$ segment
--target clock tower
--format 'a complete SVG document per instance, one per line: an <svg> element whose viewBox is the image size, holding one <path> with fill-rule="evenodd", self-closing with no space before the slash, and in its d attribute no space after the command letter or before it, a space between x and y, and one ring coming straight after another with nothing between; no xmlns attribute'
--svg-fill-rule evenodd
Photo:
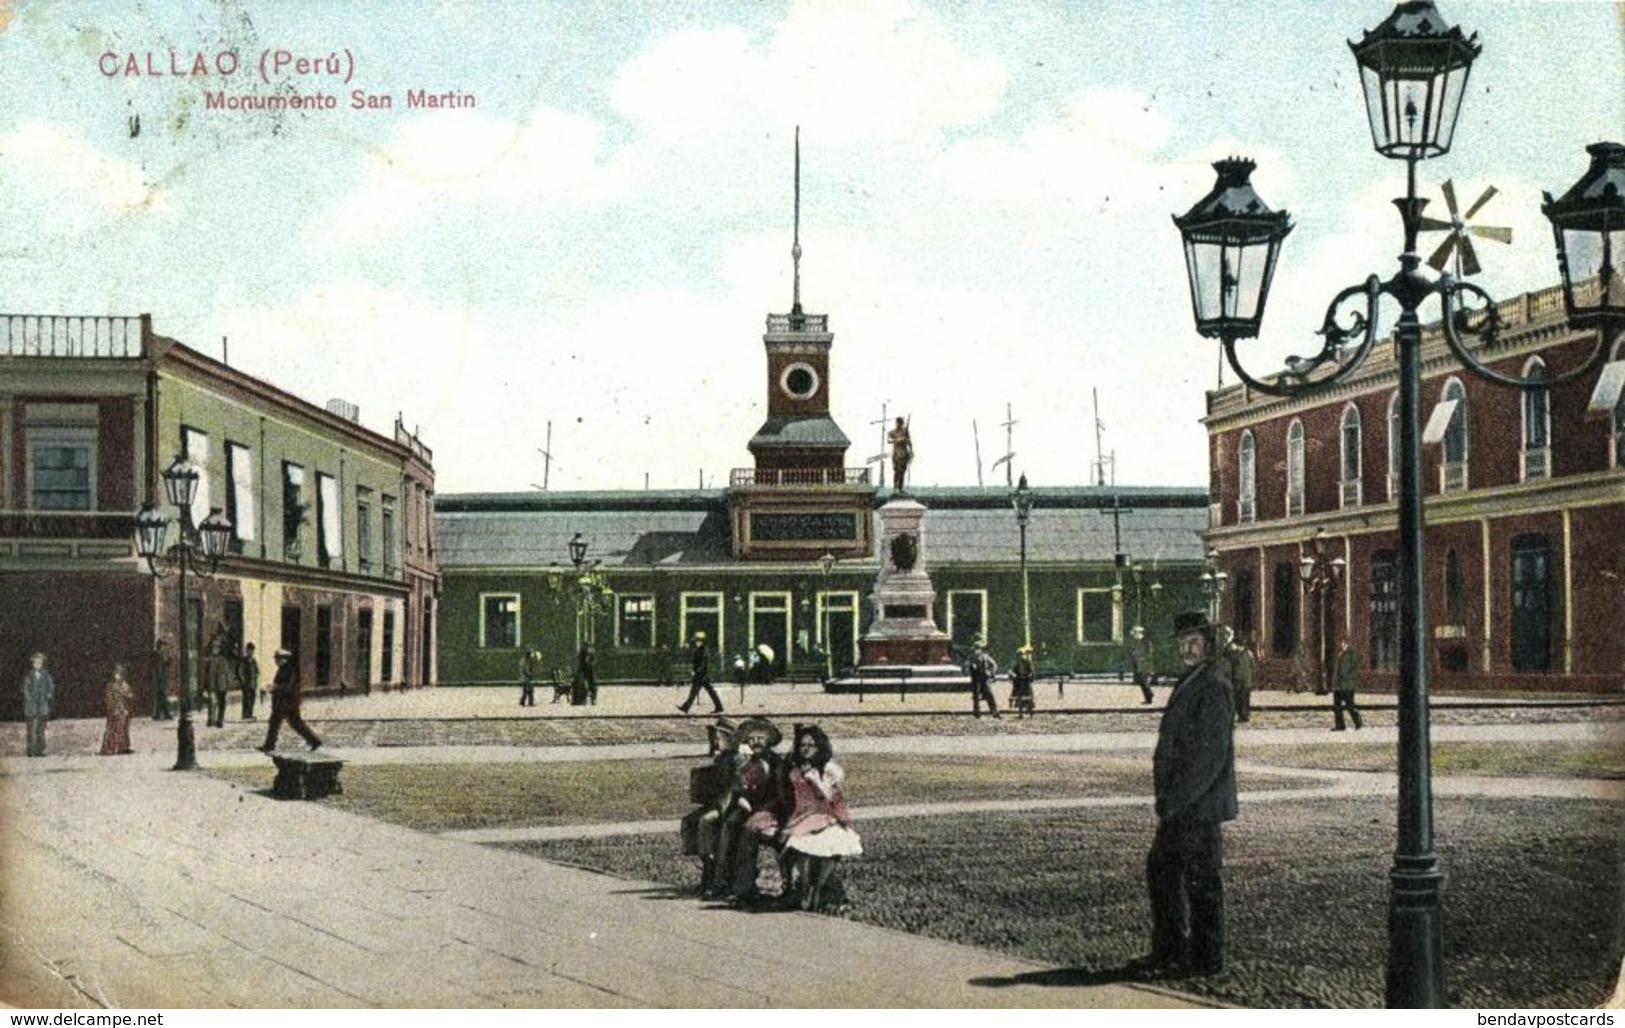
<svg viewBox="0 0 1625 1028"><path fill-rule="evenodd" d="M866 468L847 469L845 463L850 441L830 415L830 353L833 342L826 315L805 313L801 304L799 267L802 252L799 241L800 173L798 128L795 163L795 225L793 241L793 302L788 314L769 314L763 341L766 352L767 418L748 443L755 467L734 472L731 484L735 555L763 559L814 559L826 552L841 558L870 554L873 491Z"/></svg>

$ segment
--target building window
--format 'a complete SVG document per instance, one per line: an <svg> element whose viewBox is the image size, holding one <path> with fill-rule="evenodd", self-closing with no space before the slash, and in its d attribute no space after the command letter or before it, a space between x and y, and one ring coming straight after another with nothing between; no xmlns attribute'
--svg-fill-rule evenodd
<svg viewBox="0 0 1625 1028"><path fill-rule="evenodd" d="M393 680L394 660L395 611L387 608L383 611L382 622L382 634L380 656L380 681L387 682Z"/></svg>
<svg viewBox="0 0 1625 1028"><path fill-rule="evenodd" d="M52 427L28 429L29 487L30 509L47 511L89 511L95 509L96 481L97 432L95 428Z"/></svg>
<svg viewBox="0 0 1625 1028"><path fill-rule="evenodd" d="M1293 562L1283 562L1275 565L1273 573L1273 606L1271 647L1275 656L1285 658L1293 656L1298 649L1298 597L1300 586L1297 563Z"/></svg>
<svg viewBox="0 0 1625 1028"><path fill-rule="evenodd" d="M331 606L324 605L317 608L315 652L315 682L317 686L325 686L331 683L333 639L333 612Z"/></svg>
<svg viewBox="0 0 1625 1028"><path fill-rule="evenodd" d="M197 486L189 513L193 527L199 525L212 511L210 446L208 434L192 427L182 426L182 444L185 455L198 473Z"/></svg>
<svg viewBox="0 0 1625 1028"><path fill-rule="evenodd" d="M1521 672L1538 672L1552 670L1552 626L1554 609L1550 543L1545 535L1527 534L1514 537L1511 547L1511 589L1512 593L1511 660L1513 670Z"/></svg>
<svg viewBox="0 0 1625 1028"><path fill-rule="evenodd" d="M520 645L520 597L516 594L482 594L480 599L481 605L481 628L480 635L482 647L488 649L514 649Z"/></svg>
<svg viewBox="0 0 1625 1028"><path fill-rule="evenodd" d="M1362 436L1360 415L1357 406L1349 404L1343 412L1340 429L1341 450L1340 499L1341 507L1359 506L1362 502Z"/></svg>
<svg viewBox="0 0 1625 1028"><path fill-rule="evenodd" d="M1121 642L1123 637L1122 622L1121 594L1110 588L1082 588L1077 590L1077 641L1082 644L1100 644Z"/></svg>
<svg viewBox="0 0 1625 1028"><path fill-rule="evenodd" d="M1244 523L1256 520L1256 440L1251 430L1243 430L1238 449L1238 520Z"/></svg>
<svg viewBox="0 0 1625 1028"><path fill-rule="evenodd" d="M620 594L616 598L616 643L618 647L639 648L653 648L655 644L655 600L653 596Z"/></svg>
<svg viewBox="0 0 1625 1028"><path fill-rule="evenodd" d="M1463 631L1469 619L1466 584L1458 554L1453 547L1446 552L1444 589L1447 625Z"/></svg>
<svg viewBox="0 0 1625 1028"><path fill-rule="evenodd" d="M336 565L342 567L342 510L340 506L338 483L334 477L325 473L317 472L318 561L324 567Z"/></svg>
<svg viewBox="0 0 1625 1028"><path fill-rule="evenodd" d="M1397 557L1394 551L1384 550L1373 553L1370 565L1371 609L1369 646L1371 669L1378 671L1396 671L1398 667L1398 627L1399 597Z"/></svg>
<svg viewBox="0 0 1625 1028"><path fill-rule="evenodd" d="M987 592L983 590L954 590L947 593L947 619L952 647L958 650L973 649L977 638L986 641L987 611Z"/></svg>
<svg viewBox="0 0 1625 1028"><path fill-rule="evenodd" d="M1305 432L1301 421L1294 419L1290 424L1287 435L1287 472L1286 515L1290 516L1304 514L1305 475Z"/></svg>
<svg viewBox="0 0 1625 1028"><path fill-rule="evenodd" d="M1466 393L1461 381L1453 378L1445 384L1438 404L1429 418L1423 434L1423 443L1440 443L1440 492L1462 491L1468 488L1469 438L1467 428L1467 412Z"/></svg>
<svg viewBox="0 0 1625 1028"><path fill-rule="evenodd" d="M358 566L364 570L371 566L372 541L372 519L373 491L365 487L356 487L357 529L356 545Z"/></svg>
<svg viewBox="0 0 1625 1028"><path fill-rule="evenodd" d="M372 632L373 612L371 608L361 608L357 612L355 671L357 686L365 692L369 690L372 679Z"/></svg>
<svg viewBox="0 0 1625 1028"><path fill-rule="evenodd" d="M1522 454L1522 479L1526 481L1549 478L1551 474L1550 427L1550 390L1546 387L1522 390L1523 443ZM1523 376L1534 381L1548 381L1549 373L1545 363L1538 357L1534 357L1525 367Z"/></svg>
<svg viewBox="0 0 1625 1028"><path fill-rule="evenodd" d="M1608 453L1609 466L1625 468L1625 337L1616 342L1610 362L1602 368L1587 407L1587 417L1604 418L1609 428Z"/></svg>
<svg viewBox="0 0 1625 1028"><path fill-rule="evenodd" d="M395 518L395 498L384 494L381 498L381 509L382 543L383 551L382 560L386 576L394 574L399 565Z"/></svg>
<svg viewBox="0 0 1625 1028"><path fill-rule="evenodd" d="M1256 628L1254 616L1256 601L1254 577L1249 569L1238 569L1232 577L1233 589L1232 612L1233 626L1237 634L1250 645Z"/></svg>
<svg viewBox="0 0 1625 1028"><path fill-rule="evenodd" d="M679 600L682 637L679 641L679 647L685 647L692 643L696 633L705 631L713 669L717 667L719 656L724 650L722 611L722 595L718 593L682 593Z"/></svg>
<svg viewBox="0 0 1625 1028"><path fill-rule="evenodd" d="M1388 406L1387 458L1387 499L1392 502L1397 502L1399 491L1399 473L1400 469L1399 450L1400 431L1399 410L1399 399L1397 391L1390 398Z"/></svg>
<svg viewBox="0 0 1625 1028"><path fill-rule="evenodd" d="M227 516L232 524L234 539L239 542L255 540L256 511L252 451L248 446L229 441L225 445L227 493Z"/></svg>
<svg viewBox="0 0 1625 1028"><path fill-rule="evenodd" d="M288 559L298 561L302 553L302 526L306 523L308 507L304 500L304 470L300 465L284 462L282 484L284 549Z"/></svg>

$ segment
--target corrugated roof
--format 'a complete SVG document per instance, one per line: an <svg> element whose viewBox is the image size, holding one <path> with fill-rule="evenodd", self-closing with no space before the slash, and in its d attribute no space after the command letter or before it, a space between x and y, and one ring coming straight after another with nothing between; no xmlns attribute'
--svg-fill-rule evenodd
<svg viewBox="0 0 1625 1028"><path fill-rule="evenodd" d="M568 566L568 542L577 532L590 542L589 557L611 566L721 566L733 564L725 492L663 492L479 494L436 497L438 555L442 568ZM1187 489L1117 490L1078 486L1040 491L1027 529L1029 563L1112 563L1117 549L1110 499L1119 495L1124 506L1118 515L1123 551L1139 561L1200 562L1205 554L1202 533L1208 525L1205 492ZM929 507L924 520L924 552L929 565L1014 562L1019 554L1019 528L1003 491L924 489L908 494Z"/></svg>

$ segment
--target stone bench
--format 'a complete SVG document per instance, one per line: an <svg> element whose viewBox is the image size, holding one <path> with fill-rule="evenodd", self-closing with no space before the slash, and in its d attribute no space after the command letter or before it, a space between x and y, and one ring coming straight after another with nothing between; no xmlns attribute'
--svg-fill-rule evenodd
<svg viewBox="0 0 1625 1028"><path fill-rule="evenodd" d="M272 787L272 796L281 799L317 799L343 791L338 778L344 762L330 755L314 753L295 754L269 754L278 769Z"/></svg>

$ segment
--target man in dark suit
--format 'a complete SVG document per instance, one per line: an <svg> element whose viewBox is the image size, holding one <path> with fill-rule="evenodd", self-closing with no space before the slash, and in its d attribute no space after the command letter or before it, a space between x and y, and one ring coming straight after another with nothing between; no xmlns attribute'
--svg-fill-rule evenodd
<svg viewBox="0 0 1625 1028"><path fill-rule="evenodd" d="M692 674L690 691L685 701L677 706L686 715L702 690L708 695L713 705L713 713L718 714L723 713L723 705L710 680L710 658L704 631L694 632L693 645L691 651L691 662Z"/></svg>
<svg viewBox="0 0 1625 1028"><path fill-rule="evenodd" d="M1134 964L1132 969L1151 976L1207 975L1221 973L1225 964L1225 938L1222 869L1222 823L1237 817L1233 746L1233 710L1230 683L1218 669L1214 630L1204 613L1192 611L1176 615L1173 628L1185 673L1167 700L1153 760L1155 809L1159 824L1145 865L1153 922L1151 953Z"/></svg>
<svg viewBox="0 0 1625 1028"><path fill-rule="evenodd" d="M275 748L281 725L284 721L306 741L310 750L318 750L322 742L301 718L300 709L302 698L298 664L289 650L279 648L273 656L277 668L271 693L271 712L267 733L260 752L271 753Z"/></svg>

